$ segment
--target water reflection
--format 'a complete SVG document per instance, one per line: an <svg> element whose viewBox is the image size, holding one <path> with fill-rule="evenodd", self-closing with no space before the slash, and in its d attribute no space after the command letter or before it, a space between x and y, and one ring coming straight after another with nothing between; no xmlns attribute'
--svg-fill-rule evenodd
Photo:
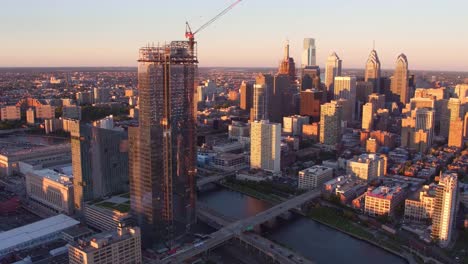
<svg viewBox="0 0 468 264"><path fill-rule="evenodd" d="M267 237L289 247L317 263L349 263L372 264L377 262L380 264L400 264L407 263L402 259L379 248L360 240L355 239L347 235L311 220L303 217L297 217L287 222L281 223L267 235ZM224 189L216 189L199 195L199 200L221 213L231 217L244 218L255 214L271 207L268 203L239 193Z"/></svg>

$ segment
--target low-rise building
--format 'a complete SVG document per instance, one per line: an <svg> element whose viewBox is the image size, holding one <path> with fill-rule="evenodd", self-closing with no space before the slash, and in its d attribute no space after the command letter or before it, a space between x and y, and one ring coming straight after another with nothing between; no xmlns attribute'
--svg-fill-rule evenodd
<svg viewBox="0 0 468 264"><path fill-rule="evenodd" d="M109 198L103 201L93 202L92 201L85 204L85 208L84 213L86 223L91 227L95 228L102 231L114 230L122 225L127 226L125 225L131 224L131 218L129 213L130 209L130 201L127 194L122 194L124 195L114 196Z"/></svg>
<svg viewBox="0 0 468 264"><path fill-rule="evenodd" d="M364 212L372 216L378 216L393 215L395 208L405 199L406 193L407 184L396 184L392 184L382 185L378 187L374 188L369 188L365 195L365 203Z"/></svg>
<svg viewBox="0 0 468 264"><path fill-rule="evenodd" d="M216 168L220 169L224 171L234 171L246 168L248 168L248 165L245 160L245 156L242 154L222 153L218 153L213 159L212 166Z"/></svg>
<svg viewBox="0 0 468 264"><path fill-rule="evenodd" d="M367 182L363 181L358 178L351 175L343 175L328 181L324 183L323 195L328 196L334 195L339 198L342 203L349 203L353 199L362 194L366 191L367 186Z"/></svg>
<svg viewBox="0 0 468 264"><path fill-rule="evenodd" d="M26 190L28 199L29 207L49 215L53 215L63 213L69 215L73 214L73 184L72 177L68 175L62 174L50 169L43 169L39 170L32 170L26 173Z"/></svg>
<svg viewBox="0 0 468 264"><path fill-rule="evenodd" d="M0 109L1 115L1 120L3 121L16 120L20 120L21 118L21 112L20 107L14 106L5 106Z"/></svg>
<svg viewBox="0 0 468 264"><path fill-rule="evenodd" d="M318 188L322 188L323 184L324 183L329 180L333 178L333 169L324 166L316 165L299 172L298 181L298 188L301 189L309 189L307 190Z"/></svg>
<svg viewBox="0 0 468 264"><path fill-rule="evenodd" d="M351 174L364 180L371 181L375 179L386 175L386 158L382 156L375 154L364 154L355 157L347 162L347 173Z"/></svg>
<svg viewBox="0 0 468 264"><path fill-rule="evenodd" d="M48 218L26 225L7 231L0 233L0 256L2 256L10 253L16 251L34 247L54 240L62 237L62 231L72 227L76 226L81 222L62 214L60 214L55 216Z"/></svg>
<svg viewBox="0 0 468 264"><path fill-rule="evenodd" d="M65 156L70 155L71 151L70 144L65 144L46 146L32 146L27 144L17 143L5 143L0 145L0 176L9 176L15 173L19 173L19 162L24 161L34 160L36 162L47 161L60 160Z"/></svg>
<svg viewBox="0 0 468 264"><path fill-rule="evenodd" d="M69 247L69 264L82 264L86 263L91 264L106 264L110 263L115 264L142 264L141 243L141 238L140 229L137 227L120 227L115 231L111 231L94 235L86 239L71 243Z"/></svg>
<svg viewBox="0 0 468 264"><path fill-rule="evenodd" d="M436 184L432 184L430 185L425 185L422 189L415 193L413 197L411 197L405 201L405 210L404 215L405 219L412 221L421 222L425 221L432 218L432 215L434 211L434 207L436 190Z"/></svg>

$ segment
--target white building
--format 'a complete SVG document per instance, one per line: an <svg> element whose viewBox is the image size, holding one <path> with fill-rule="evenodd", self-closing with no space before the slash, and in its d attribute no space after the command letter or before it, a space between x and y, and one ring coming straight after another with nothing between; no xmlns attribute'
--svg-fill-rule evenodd
<svg viewBox="0 0 468 264"><path fill-rule="evenodd" d="M333 175L333 170L334 169L318 165L316 165L299 172L298 177L298 189L306 189L308 190L318 188L322 188L323 184L328 181L332 179Z"/></svg>
<svg viewBox="0 0 468 264"><path fill-rule="evenodd" d="M52 241L61 237L61 232L66 229L76 226L81 222L62 214L51 217L26 225L7 231L0 233L0 256L16 251L34 247Z"/></svg>
<svg viewBox="0 0 468 264"><path fill-rule="evenodd" d="M271 123L267 120L260 121L256 121L251 124L251 150L250 163L252 168L257 168L273 172L280 172L281 143L281 124L275 123Z"/></svg>
<svg viewBox="0 0 468 264"><path fill-rule="evenodd" d="M386 175L386 160L382 157L376 154L363 154L355 157L347 162L347 173L355 176L364 180L370 181L377 178Z"/></svg>
<svg viewBox="0 0 468 264"><path fill-rule="evenodd" d="M210 80L207 80L204 84L197 87L197 101L199 102L208 101L212 100L214 96L216 96L218 88L217 89L216 83Z"/></svg>
<svg viewBox="0 0 468 264"><path fill-rule="evenodd" d="M307 66L313 66L317 65L316 60L316 50L315 39L311 38L305 38L303 44L302 63L301 67L304 68Z"/></svg>
<svg viewBox="0 0 468 264"><path fill-rule="evenodd" d="M27 123L32 125L35 124L35 112L33 108L29 108L26 112L26 117Z"/></svg>
<svg viewBox="0 0 468 264"><path fill-rule="evenodd" d="M432 230L431 235L433 239L437 240L442 247L446 247L450 243L452 236L455 221L457 205L458 178L456 173L451 173L449 174L441 174L438 186L437 187L432 223Z"/></svg>
<svg viewBox="0 0 468 264"><path fill-rule="evenodd" d="M356 107L356 77L344 76L337 76L334 80L334 96L335 100L342 99L346 99L350 105L349 109L351 112L350 116L353 120L355 119ZM350 121L352 120L347 120Z"/></svg>
<svg viewBox="0 0 468 264"><path fill-rule="evenodd" d="M50 169L42 169L40 170L31 170L26 173L26 189L29 205L32 208L37 208L38 211L51 215L63 213L69 215L73 215L73 184L72 177L68 175L62 174Z"/></svg>
<svg viewBox="0 0 468 264"><path fill-rule="evenodd" d="M341 76L342 65L342 61L334 51L328 58L326 63L325 74L325 85L327 89L328 93L333 94L334 88L334 80L336 76Z"/></svg>

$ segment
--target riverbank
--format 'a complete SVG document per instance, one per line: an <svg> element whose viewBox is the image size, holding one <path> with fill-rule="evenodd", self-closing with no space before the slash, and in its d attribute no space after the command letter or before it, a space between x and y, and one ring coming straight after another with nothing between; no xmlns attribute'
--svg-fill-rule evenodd
<svg viewBox="0 0 468 264"><path fill-rule="evenodd" d="M282 202L284 199L278 196L271 194L266 194L262 192L260 192L252 188L234 182L230 182L226 181L226 182L219 184L222 186L227 189L247 195L252 197L266 202L272 205L274 205Z"/></svg>
<svg viewBox="0 0 468 264"><path fill-rule="evenodd" d="M400 246L381 239L376 238L373 234L362 227L356 224L351 222L343 216L335 212L330 208L320 207L322 208L314 208L307 214L307 218L317 222L324 225L328 227L339 231L359 240L364 241L387 251L404 259L409 263L415 263L414 259L406 254L400 247Z"/></svg>

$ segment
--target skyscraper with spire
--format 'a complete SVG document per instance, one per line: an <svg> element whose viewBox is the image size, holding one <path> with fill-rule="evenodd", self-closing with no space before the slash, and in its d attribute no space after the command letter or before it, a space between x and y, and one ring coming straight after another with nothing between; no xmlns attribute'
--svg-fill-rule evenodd
<svg viewBox="0 0 468 264"><path fill-rule="evenodd" d="M280 64L278 72L280 74L287 74L290 78L291 82L295 80L296 78L296 72L294 58L290 57L289 48L289 41L287 41L284 48L284 57Z"/></svg>
<svg viewBox="0 0 468 264"><path fill-rule="evenodd" d="M196 48L188 41L175 41L161 46L141 48L139 53L138 68L139 104L139 127L129 127L129 161L131 212L137 224L142 229L142 242L145 247L151 247L154 243L171 241L179 235L190 231L192 225L196 220L195 204L196 200L195 182L196 168L196 130L195 126L196 112L194 92L197 69L197 63Z"/></svg>
<svg viewBox="0 0 468 264"><path fill-rule="evenodd" d="M374 87L373 86L374 92L381 93L380 86L381 69L381 65L376 51L377 50L373 49L370 54L366 64L365 75L365 81L368 82L372 82Z"/></svg>
<svg viewBox="0 0 468 264"><path fill-rule="evenodd" d="M342 61L334 51L328 58L327 61L325 71L325 84L327 91L328 95L333 95L334 93L333 86L334 88L334 81L335 77L340 76L341 76L342 66Z"/></svg>
<svg viewBox="0 0 468 264"><path fill-rule="evenodd" d="M391 82L391 92L393 97L393 101L398 101L404 104L408 103L410 98L409 83L409 77L408 62L407 58L405 54L400 54L397 59L396 63L396 67Z"/></svg>

